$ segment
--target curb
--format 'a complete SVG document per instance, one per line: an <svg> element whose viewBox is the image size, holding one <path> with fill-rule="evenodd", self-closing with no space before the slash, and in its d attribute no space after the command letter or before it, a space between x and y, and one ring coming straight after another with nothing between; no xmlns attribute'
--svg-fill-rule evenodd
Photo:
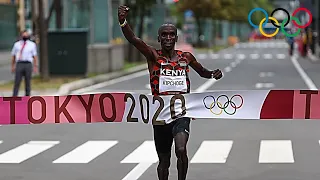
<svg viewBox="0 0 320 180"><path fill-rule="evenodd" d="M106 81L116 78L134 73L148 69L147 68L147 63L140 65L129 69L127 70L118 71L100 75L97 76L92 78L88 78L64 84L61 86L60 87L58 91L58 95L69 95L72 91L86 87Z"/></svg>
<svg viewBox="0 0 320 180"><path fill-rule="evenodd" d="M11 62L2 62L1 64L0 62L0 67L7 66L11 66Z"/></svg>

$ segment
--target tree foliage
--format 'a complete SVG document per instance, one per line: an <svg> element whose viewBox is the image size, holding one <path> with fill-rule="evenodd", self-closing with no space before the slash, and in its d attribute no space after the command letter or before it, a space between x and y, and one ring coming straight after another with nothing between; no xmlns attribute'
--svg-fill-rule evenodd
<svg viewBox="0 0 320 180"><path fill-rule="evenodd" d="M270 0L181 0L177 3L177 10L182 13L186 11L186 10L190 10L194 13L194 17L197 23L199 36L202 34L202 29L200 19L209 18L216 20L226 20L234 22L248 22L248 15L250 11L254 8L258 7L262 8L266 10L269 15L274 8ZM257 24L266 16L262 12L258 11L253 13L252 18L252 23Z"/></svg>
<svg viewBox="0 0 320 180"><path fill-rule="evenodd" d="M183 11L190 10L194 12L195 17L203 18L212 17L213 12L216 11L217 11L222 8L221 3L220 5L220 0L188 0L186 1L179 1L177 4L177 9L181 12L185 12Z"/></svg>
<svg viewBox="0 0 320 180"><path fill-rule="evenodd" d="M269 16L274 9L274 6L271 4L269 0L250 0L250 4L251 6L248 12L248 14L250 10L254 8L259 7L265 9ZM257 25L258 25L263 18L265 18L265 15L260 11L256 11L258 12L254 12L252 16L252 22Z"/></svg>
<svg viewBox="0 0 320 180"><path fill-rule="evenodd" d="M130 25L132 29L136 29L134 28L138 27L138 32L135 34L142 39L144 21L145 15L146 17L149 13L150 15L150 10L152 10L152 7L155 3L156 5L157 0L134 0L136 1L129 0L125 0L125 5L127 5L130 9L130 14L127 18ZM129 53L128 57L129 57L128 61L139 61L141 58L141 54L139 53L134 54L134 46L130 44L128 53Z"/></svg>
<svg viewBox="0 0 320 180"><path fill-rule="evenodd" d="M251 9L258 7L265 9L269 14L273 11L273 7L270 0L182 0L177 3L177 7L178 11L183 12L187 10L192 10L196 18L211 18L217 20L225 20L241 22L247 22L247 17ZM255 12L252 18L254 23L260 22L264 15L262 12Z"/></svg>

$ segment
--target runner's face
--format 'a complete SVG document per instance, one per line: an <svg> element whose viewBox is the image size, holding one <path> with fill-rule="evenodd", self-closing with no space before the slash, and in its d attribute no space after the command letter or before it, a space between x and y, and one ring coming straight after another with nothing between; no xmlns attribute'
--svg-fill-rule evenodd
<svg viewBox="0 0 320 180"><path fill-rule="evenodd" d="M175 43L177 40L176 29L170 26L166 27L164 27L160 32L159 36L159 40L161 44L162 48L167 49L165 50L169 50L174 49Z"/></svg>

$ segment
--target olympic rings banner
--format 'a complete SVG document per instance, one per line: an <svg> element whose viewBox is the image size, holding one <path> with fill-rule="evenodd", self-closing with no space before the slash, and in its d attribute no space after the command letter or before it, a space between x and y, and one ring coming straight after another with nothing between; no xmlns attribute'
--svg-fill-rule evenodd
<svg viewBox="0 0 320 180"><path fill-rule="evenodd" d="M42 96L20 97L0 97L0 124L4 125L11 124L43 124L66 123L115 123L119 122L126 123L136 123L162 125L171 122L180 117L189 117L197 119L203 118L218 119L250 119L255 120L296 119L320 119L320 91L302 90L255 90L251 91L220 91L179 95L158 96L130 93L112 93L58 96Z"/></svg>
<svg viewBox="0 0 320 180"><path fill-rule="evenodd" d="M301 29L308 27L312 22L312 14L308 9L304 8L298 8L292 12L292 17L286 9L282 8L276 8L276 9L272 11L271 15L269 16L266 10L261 8L254 8L249 12L248 16L248 20L251 26L252 26L256 29L259 29L260 33L266 37L272 37L279 33L279 29L280 29L282 33L288 37L295 37L299 35L301 31ZM258 25L253 24L252 19L251 20L252 14L256 11L262 11L266 17L262 19ZM301 25L301 24L298 18L294 16L300 11L305 11L308 15L309 16L309 20L305 25ZM287 16L288 17L284 19L280 25L278 21L276 18L272 17L273 16L275 12L280 11L279 10L284 11ZM263 29L266 25L269 19L270 19L272 24L277 28L274 33L270 34L265 33L264 29ZM293 25L299 29L294 33L292 34L286 32L285 28L292 20Z"/></svg>

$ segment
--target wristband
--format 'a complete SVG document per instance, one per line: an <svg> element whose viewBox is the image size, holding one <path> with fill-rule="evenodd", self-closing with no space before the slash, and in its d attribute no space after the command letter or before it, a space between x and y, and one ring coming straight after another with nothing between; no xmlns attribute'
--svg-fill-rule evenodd
<svg viewBox="0 0 320 180"><path fill-rule="evenodd" d="M119 23L120 26L123 27L127 24L127 20L125 18L125 21L121 24Z"/></svg>

